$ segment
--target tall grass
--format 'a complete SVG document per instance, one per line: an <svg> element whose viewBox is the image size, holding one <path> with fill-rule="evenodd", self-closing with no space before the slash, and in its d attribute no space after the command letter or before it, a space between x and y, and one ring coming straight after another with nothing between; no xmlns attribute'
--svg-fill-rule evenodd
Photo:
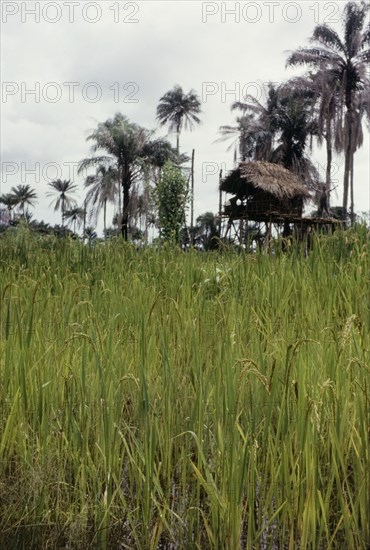
<svg viewBox="0 0 370 550"><path fill-rule="evenodd" d="M1 239L0 289L1 293L0 434L0 547L5 549L84 548L174 549L303 548L369 548L370 540L369 422L370 418L370 270L369 239L364 229L317 240L307 258L298 251L284 254L189 253L164 249L138 251L117 241L91 246L60 240L36 239L26 234Z"/></svg>

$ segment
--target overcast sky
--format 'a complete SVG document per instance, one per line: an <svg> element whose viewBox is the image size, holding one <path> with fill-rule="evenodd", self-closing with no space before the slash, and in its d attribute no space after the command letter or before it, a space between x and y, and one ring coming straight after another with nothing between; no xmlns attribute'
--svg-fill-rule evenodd
<svg viewBox="0 0 370 550"><path fill-rule="evenodd" d="M83 198L83 178L76 175L75 168L79 160L90 154L86 136L99 124L120 111L131 120L149 129L157 129L156 110L159 98L177 83L187 92L193 88L202 100L202 124L191 132L182 132L180 144L182 152L196 151L195 194L195 215L218 208L218 172L233 169L233 151L227 151L228 143L217 143L220 125L233 124L236 115L229 110L233 101L243 99L243 92L261 96L264 81L282 82L298 72L284 69L288 51L306 45L316 23L327 23L340 30L340 16L345 2L279 2L275 1L257 2L146 1L128 2L109 0L97 2L60 1L56 2L6 1L1 3L1 67L2 88L1 109L1 193L7 193L14 184L27 183L37 190L39 201L34 211L36 218L51 223L60 223L60 215L48 207L51 199L45 197L47 182L57 178L74 180L80 187L80 203ZM355 157L355 206L357 211L370 211L369 158L369 131L365 128L365 144ZM340 185L332 198L333 204L341 204L342 189L343 157L335 158L334 177ZM325 151L313 151L313 158L325 175ZM166 136L166 129L158 129L158 136ZM175 146L175 135L168 137Z"/></svg>

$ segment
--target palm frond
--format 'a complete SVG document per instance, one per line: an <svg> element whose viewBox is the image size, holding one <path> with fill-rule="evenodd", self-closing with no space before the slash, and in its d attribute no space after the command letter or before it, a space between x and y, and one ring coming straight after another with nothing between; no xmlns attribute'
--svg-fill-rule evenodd
<svg viewBox="0 0 370 550"><path fill-rule="evenodd" d="M361 49L362 49L367 46L370 46L370 23L366 28L363 34L361 43L360 45Z"/></svg>
<svg viewBox="0 0 370 550"><path fill-rule="evenodd" d="M346 47L343 43L338 34L334 29L325 24L315 26L313 34L311 38L311 42L317 42L321 44L333 52L341 54L346 56L347 52Z"/></svg>
<svg viewBox="0 0 370 550"><path fill-rule="evenodd" d="M289 67L299 65L325 66L327 64L331 64L339 62L342 58L337 54L321 48L300 48L289 55L285 66Z"/></svg>
<svg viewBox="0 0 370 550"><path fill-rule="evenodd" d="M368 6L363 3L360 4L356 2L348 2L344 9L344 32L346 51L349 57L353 57L358 49L358 47L361 43L361 41L355 46L354 42L357 36L362 32L368 9ZM365 35L366 37L366 30Z"/></svg>
<svg viewBox="0 0 370 550"><path fill-rule="evenodd" d="M98 157L92 157L83 159L79 164L77 173L80 175L82 172L92 167L95 167L100 164L108 165L112 163L114 159L110 156L100 156Z"/></svg>
<svg viewBox="0 0 370 550"><path fill-rule="evenodd" d="M161 97L157 109L157 121L162 125L169 125L170 132L178 131L181 130L182 126L191 130L195 123L198 124L202 121L198 116L201 112L201 104L199 99L194 90L192 90L187 94L185 94L180 86L176 85L173 89L168 92Z"/></svg>
<svg viewBox="0 0 370 550"><path fill-rule="evenodd" d="M357 54L356 59L354 63L355 67L359 67L361 64L365 63L369 64L370 62L370 49L369 49L365 51Z"/></svg>

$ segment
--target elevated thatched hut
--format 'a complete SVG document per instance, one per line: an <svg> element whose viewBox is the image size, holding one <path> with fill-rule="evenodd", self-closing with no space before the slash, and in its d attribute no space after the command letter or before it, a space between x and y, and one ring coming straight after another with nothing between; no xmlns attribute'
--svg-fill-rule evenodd
<svg viewBox="0 0 370 550"><path fill-rule="evenodd" d="M233 195L223 214L231 220L242 219L258 222L271 222L292 221L302 216L304 203L310 196L308 191L302 182L291 172L279 165L261 161L240 162L239 167L230 173L220 184L220 190Z"/></svg>

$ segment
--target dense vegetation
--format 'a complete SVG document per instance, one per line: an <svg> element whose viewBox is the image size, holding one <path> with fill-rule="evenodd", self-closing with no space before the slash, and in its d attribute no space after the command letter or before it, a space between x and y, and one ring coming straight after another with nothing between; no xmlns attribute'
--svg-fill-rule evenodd
<svg viewBox="0 0 370 550"><path fill-rule="evenodd" d="M2 549L169 548L335 548L366 549L370 543L370 482L369 475L370 261L368 232L361 228L318 239L308 257L295 248L283 255L277 245L273 254L202 253L150 248L138 251L118 239L92 245L54 237L36 238L23 229L2 237L0 264L1 317L0 368L0 524Z"/></svg>

